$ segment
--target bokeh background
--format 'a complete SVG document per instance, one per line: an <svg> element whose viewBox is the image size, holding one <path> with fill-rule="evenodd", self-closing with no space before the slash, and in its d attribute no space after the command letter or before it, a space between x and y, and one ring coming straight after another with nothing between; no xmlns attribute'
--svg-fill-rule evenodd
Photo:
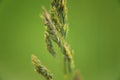
<svg viewBox="0 0 120 80"><path fill-rule="evenodd" d="M76 66L76 69L80 71L81 76L86 80L120 80L120 25L120 0L67 0L68 12L68 19L69 29L68 36L68 40L73 50L74 48L74 58ZM44 6L49 10L50 2L50 0L0 0L0 80L44 80L44 78L35 73L33 67L31 63L31 55L33 54L37 55L43 64L47 66L50 71L54 73L54 80L64 80L63 77L63 65L62 54L61 54L58 49L58 55L56 59L55 59L50 55L46 49L44 39L44 27L42 19L39 17L42 13L42 11L41 7Z"/></svg>

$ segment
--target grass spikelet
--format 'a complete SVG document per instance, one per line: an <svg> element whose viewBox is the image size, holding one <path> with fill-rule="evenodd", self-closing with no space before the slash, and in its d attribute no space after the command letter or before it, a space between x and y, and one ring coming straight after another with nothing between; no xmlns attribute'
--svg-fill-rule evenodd
<svg viewBox="0 0 120 80"><path fill-rule="evenodd" d="M59 32L61 34L61 36L65 38L68 30L66 30L66 28L63 28L66 27L66 25L67 23L66 22L67 22L67 8L66 8L66 0L53 0L51 1L51 10L50 10L51 19L56 26L56 27ZM68 28L67 29L68 29Z"/></svg>
<svg viewBox="0 0 120 80"><path fill-rule="evenodd" d="M35 71L43 76L45 76L43 77L47 79L45 80L53 80L53 79L52 75L45 66L41 64L39 59L34 55L32 55L31 59L32 57L32 62L34 66Z"/></svg>
<svg viewBox="0 0 120 80"><path fill-rule="evenodd" d="M56 54L52 44L52 40L53 41L57 44L64 56L65 66L67 63L68 67L69 68L65 68L65 70L68 69L70 73L72 71L74 67L74 63L73 58L72 51L69 46L66 40L66 34L68 30L67 19L67 11L66 4L66 0L52 0L51 5L50 15L48 12L47 12L45 8L43 8L43 17L46 28L45 26L45 32L46 38L45 36L48 51L54 56L54 54Z"/></svg>
<svg viewBox="0 0 120 80"><path fill-rule="evenodd" d="M48 34L46 31L45 35L45 39L47 47L47 49L52 55L53 56L55 57L56 56L56 52L54 50L52 42L50 38L49 32Z"/></svg>

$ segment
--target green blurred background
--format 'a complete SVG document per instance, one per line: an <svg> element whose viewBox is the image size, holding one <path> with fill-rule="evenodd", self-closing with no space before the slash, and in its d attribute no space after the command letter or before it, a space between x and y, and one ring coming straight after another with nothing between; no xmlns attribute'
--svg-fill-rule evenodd
<svg viewBox="0 0 120 80"><path fill-rule="evenodd" d="M71 45L72 49L74 49L75 55L74 53L74 58L77 70L80 70L81 75L84 79L85 80L120 80L120 25L120 0L69 0L67 1L68 11L69 30L68 37L68 41ZM35 74L33 67L31 63L31 54L36 54L43 64L47 66L50 70L50 71L54 73L54 80L63 80L63 65L62 54L61 56L60 52L55 60L48 52L45 47L44 36L44 27L42 19L38 16L42 14L42 12L41 7L45 5L48 10L50 5L50 0L0 0L0 80L44 80L43 77L39 76L36 72Z"/></svg>

